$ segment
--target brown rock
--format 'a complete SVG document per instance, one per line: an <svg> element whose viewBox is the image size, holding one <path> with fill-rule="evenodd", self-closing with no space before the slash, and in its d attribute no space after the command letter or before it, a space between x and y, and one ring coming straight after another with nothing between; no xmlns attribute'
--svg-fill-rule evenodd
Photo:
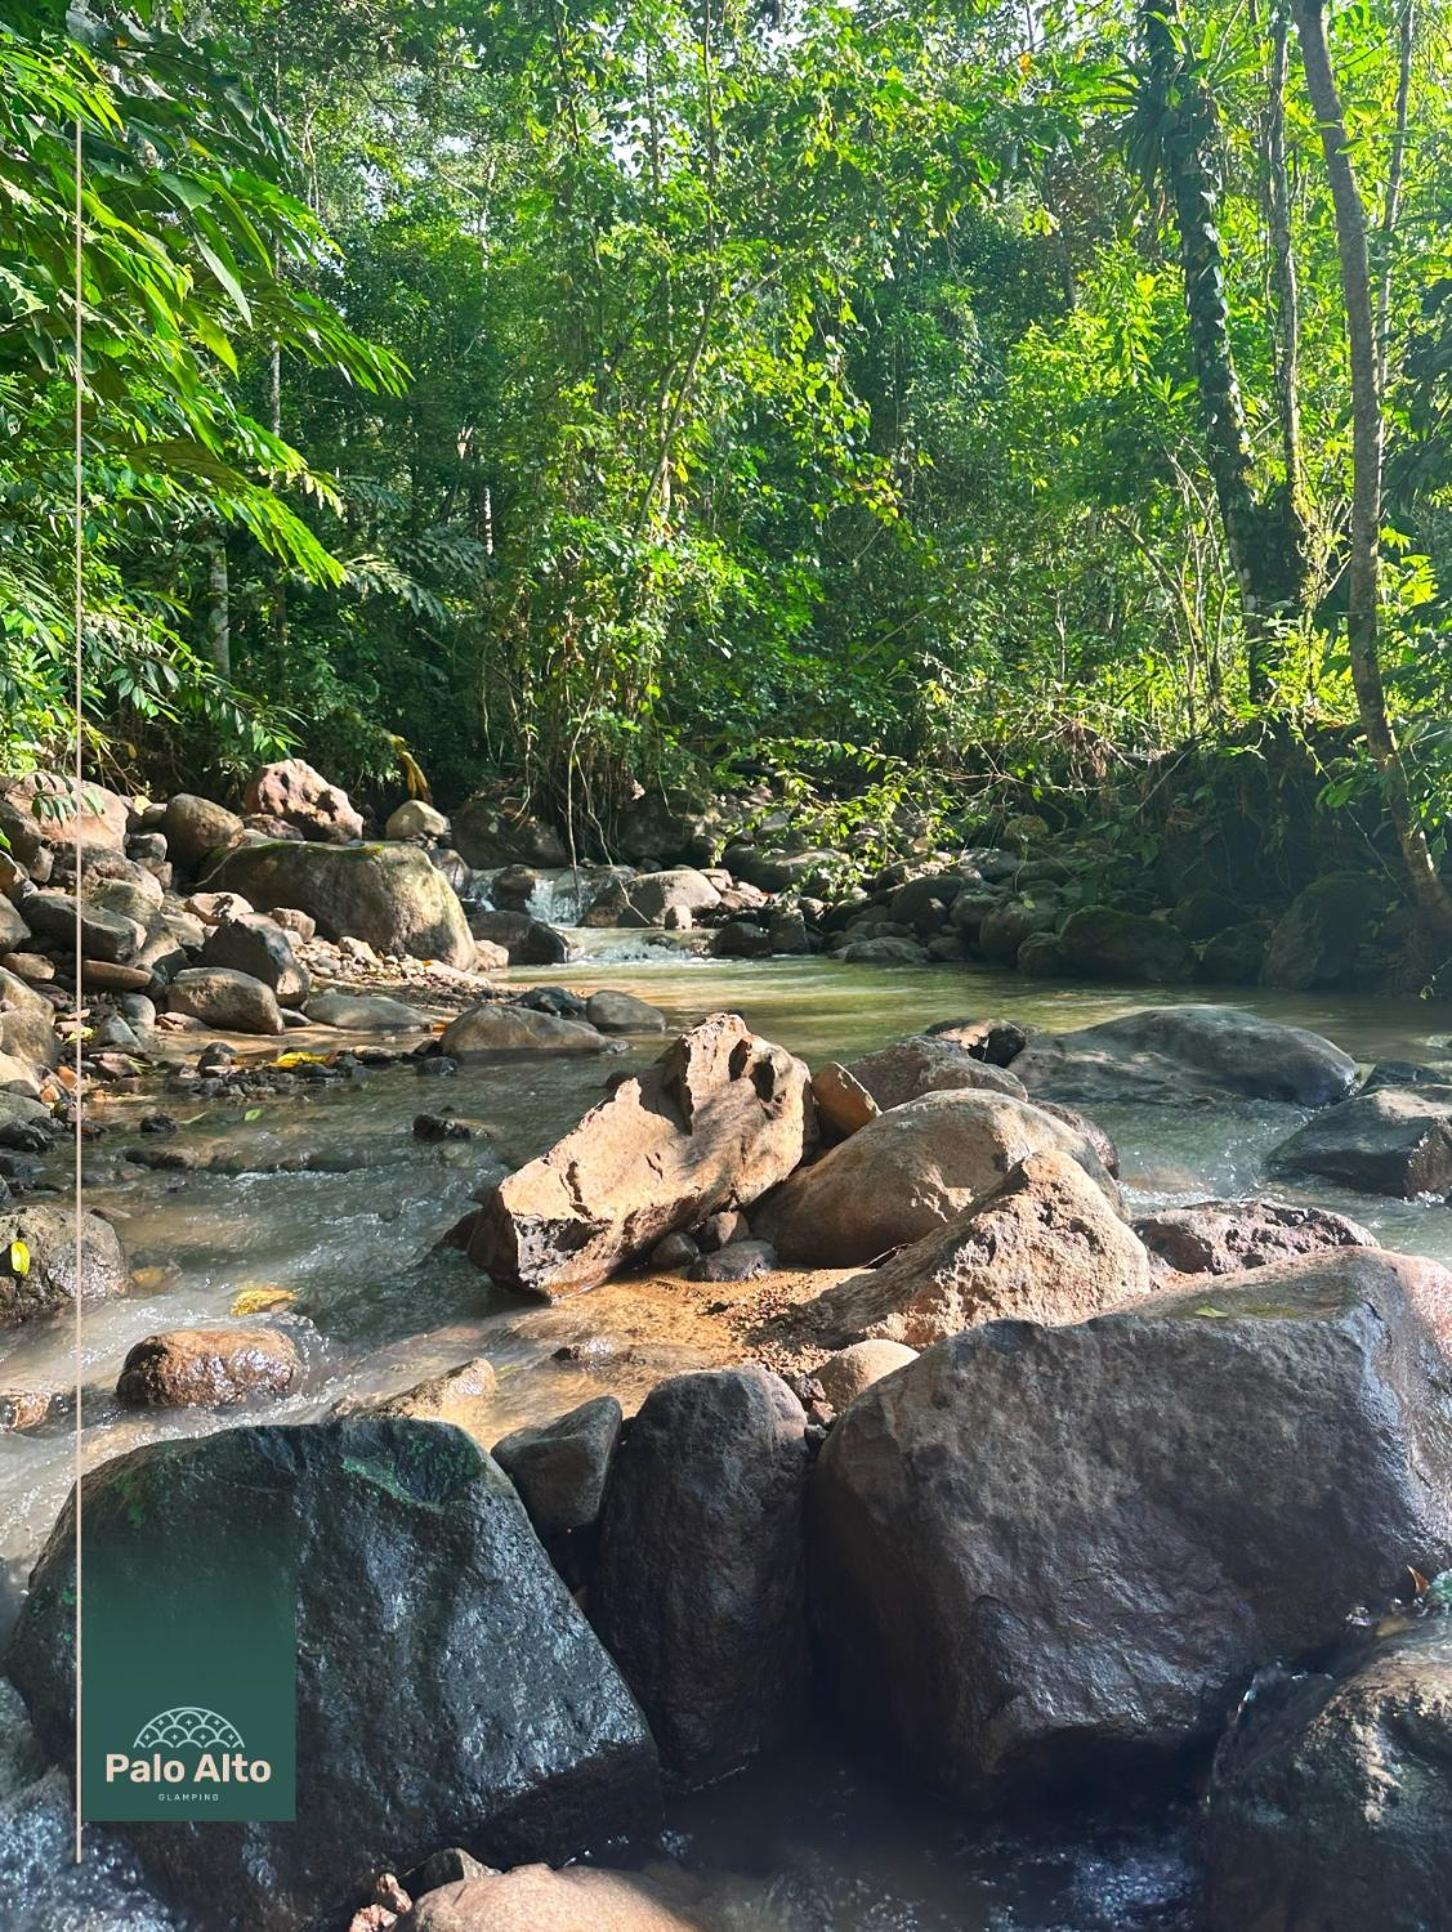
<svg viewBox="0 0 1452 1932"><path fill-rule="evenodd" d="M130 810L126 799L89 779L83 781L79 814L76 809L74 779L54 773L34 773L24 778L0 782L0 826L17 861L29 867L40 847L73 843L79 838L85 846L123 852Z"/></svg>
<svg viewBox="0 0 1452 1932"><path fill-rule="evenodd" d="M749 1205L798 1166L815 1130L806 1068L781 1049L752 1035L738 1015L716 1014L684 1034L642 1075L627 1078L547 1153L506 1178L484 1205L469 1247L470 1258L501 1281L549 1299L598 1284L630 1260L643 1256L668 1234L696 1225L724 1207Z"/></svg>
<svg viewBox="0 0 1452 1932"><path fill-rule="evenodd" d="M943 1036L918 1036L895 1043L850 1065L848 1071L884 1111L921 1097L928 1092L959 1089L988 1090L1025 1098L1025 1087L1009 1070L993 1065Z"/></svg>
<svg viewBox="0 0 1452 1932"><path fill-rule="evenodd" d="M487 1448L498 1425L491 1412L497 1389L497 1374L488 1359L480 1356L392 1395L348 1398L335 1405L334 1415L368 1414L453 1424Z"/></svg>
<svg viewBox="0 0 1452 1932"><path fill-rule="evenodd" d="M1229 1201L1212 1200L1158 1211L1134 1222L1135 1231L1147 1247L1155 1270L1174 1273L1226 1275L1330 1248L1377 1245L1375 1235L1349 1217L1328 1210L1274 1201L1249 1200Z"/></svg>
<svg viewBox="0 0 1452 1932"><path fill-rule="evenodd" d="M459 1014L446 1029L439 1042L445 1056L460 1059L518 1052L595 1053L605 1050L606 1037L591 1026L542 1011L503 1002L484 1002Z"/></svg>
<svg viewBox="0 0 1452 1932"><path fill-rule="evenodd" d="M833 1061L812 1075L812 1094L825 1140L836 1141L847 1139L878 1116L882 1110L875 1098L850 1070Z"/></svg>
<svg viewBox="0 0 1452 1932"><path fill-rule="evenodd" d="M363 838L363 821L342 789L333 785L302 759L289 759L266 766L249 781L243 801L246 813L275 819L295 828L308 840L339 844Z"/></svg>
<svg viewBox="0 0 1452 1932"><path fill-rule="evenodd" d="M857 1342L831 1355L812 1372L833 1408L841 1412L867 1388L916 1359L919 1351L895 1341L879 1339Z"/></svg>
<svg viewBox="0 0 1452 1932"><path fill-rule="evenodd" d="M671 1903L665 1893L646 1876L575 1866L557 1872L538 1864L446 1886L428 1892L399 1924L398 1932L710 1932L704 1921Z"/></svg>
<svg viewBox="0 0 1452 1932"><path fill-rule="evenodd" d="M70 1208L27 1205L0 1213L0 1327L69 1306L76 1296L77 1274L74 1216ZM85 1301L121 1294L130 1283L126 1260L117 1234L109 1222L90 1212L84 1216L82 1235L83 1274L80 1293Z"/></svg>
<svg viewBox="0 0 1452 1932"><path fill-rule="evenodd" d="M276 1328L176 1329L147 1337L130 1349L117 1384L117 1397L125 1406L139 1408L226 1405L257 1394L283 1394L292 1386L301 1365L292 1338Z"/></svg>
<svg viewBox="0 0 1452 1932"><path fill-rule="evenodd" d="M169 856L182 867L193 868L210 853L231 844L242 830L242 822L238 815L202 796L180 792L168 801L161 824Z"/></svg>
<svg viewBox="0 0 1452 1932"><path fill-rule="evenodd" d="M1098 1186L1068 1154L1051 1151L1022 1161L999 1185L954 1220L901 1251L882 1266L834 1285L800 1312L812 1335L833 1346L873 1336L924 1348L982 1322L1021 1318L1048 1324L1085 1320L1151 1289L1148 1252Z"/></svg>
<svg viewBox="0 0 1452 1932"><path fill-rule="evenodd" d="M792 1178L752 1218L755 1232L772 1241L784 1261L819 1266L863 1265L943 1227L993 1188L1023 1159L1050 1150L1068 1154L1115 1200L1115 1187L1087 1138L1031 1105L1008 1095L964 1089L935 1092L889 1111Z"/></svg>

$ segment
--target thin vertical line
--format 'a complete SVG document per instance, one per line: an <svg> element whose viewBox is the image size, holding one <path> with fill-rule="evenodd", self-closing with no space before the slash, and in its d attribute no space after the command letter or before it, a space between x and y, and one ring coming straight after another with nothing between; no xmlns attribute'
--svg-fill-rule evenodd
<svg viewBox="0 0 1452 1932"><path fill-rule="evenodd" d="M75 1863L83 1860L82 1627L82 1516L83 1248L82 1026L79 1019L83 998L81 965L82 919L82 733L84 596L83 573L84 536L83 453L83 272L82 123L77 117L74 133L74 705L75 718L74 789L75 864L74 889L76 910L74 971L77 1017L74 1038L74 1327L75 1739Z"/></svg>

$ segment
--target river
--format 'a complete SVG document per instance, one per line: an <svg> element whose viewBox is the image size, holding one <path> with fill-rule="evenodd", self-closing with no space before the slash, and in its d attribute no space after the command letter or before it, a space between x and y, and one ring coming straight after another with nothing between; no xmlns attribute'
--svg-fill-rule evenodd
<svg viewBox="0 0 1452 1932"><path fill-rule="evenodd" d="M278 1421L318 1418L342 1396L400 1388L476 1354L488 1355L500 1374L499 1433L611 1389L631 1408L659 1375L721 1359L721 1335L692 1301L638 1278L544 1309L496 1293L461 1256L432 1246L462 1212L490 1149L513 1166L541 1151L598 1096L606 1073L653 1058L660 1041L629 1041L607 1059L540 1058L466 1068L445 1081L397 1067L245 1105L148 1094L105 1103L108 1130L87 1153L90 1199L116 1217L142 1286L86 1312L87 1462L157 1437L228 1425L237 1412L127 1415L111 1393L125 1350L153 1330L226 1320L243 1292L269 1289L303 1347L307 1371L299 1392L266 1411ZM804 1745L804 1757L690 1800L672 1822L671 1851L723 1878L732 1932L1076 1932L1184 1925L1186 1875L1173 1820L1109 1827L1081 1819L1043 1842L988 1834ZM1003 1013L1061 1031L1200 992L1049 984L973 967L879 969L811 959L732 964L593 933L575 935L600 955L514 980L629 990L663 1008L674 1026L726 1007L812 1063L854 1056L943 1019ZM1452 1259L1452 1216L1443 1204L1375 1201L1327 1188L1266 1187L1264 1157L1301 1117L1286 1106L1197 1104L1098 1108L1096 1116L1118 1142L1130 1207L1262 1190L1340 1208L1371 1226L1387 1246ZM84 1873L62 1872L65 1795L57 1773L39 1776L14 1704L0 1705L0 1909L16 1932L156 1932L172 1924L109 1839ZM1264 1015L1323 1032L1359 1059L1451 1060L1444 1009L1411 1001L1249 992L1239 1002ZM71 1482L71 1439L64 1419L42 1432L0 1436L0 1628ZM0 1387L64 1387L72 1377L70 1325L37 1323L0 1341ZM180 1124L165 1146L188 1166L155 1172L127 1160L142 1114L163 1105ZM422 1143L411 1130L419 1111L448 1112L474 1130L475 1140Z"/></svg>

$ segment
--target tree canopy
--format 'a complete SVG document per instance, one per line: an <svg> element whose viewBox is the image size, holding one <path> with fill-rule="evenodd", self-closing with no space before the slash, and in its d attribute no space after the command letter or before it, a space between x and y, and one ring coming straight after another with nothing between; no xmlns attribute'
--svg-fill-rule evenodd
<svg viewBox="0 0 1452 1932"><path fill-rule="evenodd" d="M0 662L7 763L43 760L61 728L67 636L74 126L83 136L89 723L96 757L145 779L212 781L291 741L353 785L387 784L402 752L448 797L502 774L582 836L603 838L632 789L766 766L821 781L898 772L941 794L1005 785L1019 807L1190 745L1227 758L1297 759L1326 809L1383 800L1435 870L1447 816L1452 352L1452 135L1445 17L1410 0L1137 0L967 7L830 0L211 0L110 9L10 5L0 37Z"/></svg>

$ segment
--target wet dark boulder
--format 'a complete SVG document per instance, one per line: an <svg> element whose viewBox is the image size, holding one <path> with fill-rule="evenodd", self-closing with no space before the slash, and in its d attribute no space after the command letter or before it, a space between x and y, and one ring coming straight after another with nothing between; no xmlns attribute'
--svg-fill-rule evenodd
<svg viewBox="0 0 1452 1932"><path fill-rule="evenodd" d="M1198 979L1213 984L1252 985L1259 981L1263 969L1269 926L1263 922L1246 922L1226 929L1214 935L1201 948L1196 969Z"/></svg>
<svg viewBox="0 0 1452 1932"><path fill-rule="evenodd" d="M717 1777L790 1734L804 1707L807 1673L801 1502L809 1464L805 1412L779 1377L752 1365L678 1376L656 1386L632 1423L616 1458L601 1524L600 1563L590 1597L590 1616L644 1708L666 1764L692 1781Z"/></svg>
<svg viewBox="0 0 1452 1932"><path fill-rule="evenodd" d="M1164 1764L1216 1737L1257 1670L1275 1660L1304 1658L1339 1640L1354 1607L1384 1602L1405 1584L1408 1564L1432 1575L1452 1554L1452 1277L1434 1264L1359 1248L1265 1268L1065 1327L996 1322L945 1342L857 1398L826 1441L811 1483L808 1518L813 1607L839 1700L922 1775L957 1795L1132 1765Z"/></svg>
<svg viewBox="0 0 1452 1932"><path fill-rule="evenodd" d="M1323 1250L1349 1246L1376 1246L1375 1235L1349 1217L1325 1209L1271 1200L1209 1200L1157 1211L1134 1222L1134 1230L1146 1246L1158 1271L1191 1274L1229 1275Z"/></svg>
<svg viewBox="0 0 1452 1932"><path fill-rule="evenodd" d="M1298 990L1347 984L1354 976L1362 943L1367 935L1373 913L1384 896L1384 889L1364 873L1338 872L1318 879L1298 894L1269 937L1260 975L1264 985Z"/></svg>
<svg viewBox="0 0 1452 1932"><path fill-rule="evenodd" d="M581 1530L597 1522L622 1428L622 1410L615 1397L604 1394L549 1422L520 1428L494 1444L493 1457L513 1483L538 1533L546 1538Z"/></svg>
<svg viewBox="0 0 1452 1932"><path fill-rule="evenodd" d="M1158 1100L1176 1104L1195 1097L1244 1097L1321 1108L1345 1098L1356 1082L1356 1062L1330 1041L1306 1029L1283 1025L1242 1009L1214 1004L1190 1003L1148 1009L1065 1034L1036 1033L1011 1066L1031 1095L1086 1107L1105 1102Z"/></svg>
<svg viewBox="0 0 1452 1932"><path fill-rule="evenodd" d="M1058 933L1059 954L1071 970L1089 977L1171 984L1189 977L1194 958L1184 936L1172 924L1114 905L1083 906L1070 914Z"/></svg>
<svg viewBox="0 0 1452 1932"><path fill-rule="evenodd" d="M1316 1116L1275 1150L1271 1163L1278 1173L1316 1174L1360 1192L1412 1199L1425 1194L1446 1196L1452 1191L1452 1085L1403 1089L1380 1087L1360 1094Z"/></svg>
<svg viewBox="0 0 1452 1932"><path fill-rule="evenodd" d="M1216 1757L1205 1830L1208 1932L1429 1932L1448 1923L1452 1905L1452 1623L1439 1615L1391 1637L1330 1671L1271 1676L1247 1705Z"/></svg>
<svg viewBox="0 0 1452 1932"><path fill-rule="evenodd" d="M655 1753L638 1708L548 1560L509 1481L466 1435L440 1424L358 1418L290 1428L244 1427L193 1440L155 1442L105 1464L85 1479L86 1547L97 1561L122 1563L162 1592L167 1578L211 1565L224 1577L248 1560L260 1511L288 1537L297 1577L297 1724L299 1776L296 1823L171 1822L127 1827L146 1862L183 1905L218 1932L284 1932L339 1923L380 1871L408 1869L445 1844L461 1846L491 1865L568 1857L613 1832L650 1826L656 1795ZM63 1763L72 1753L74 1532L69 1504L39 1562L5 1663L49 1752Z"/></svg>

